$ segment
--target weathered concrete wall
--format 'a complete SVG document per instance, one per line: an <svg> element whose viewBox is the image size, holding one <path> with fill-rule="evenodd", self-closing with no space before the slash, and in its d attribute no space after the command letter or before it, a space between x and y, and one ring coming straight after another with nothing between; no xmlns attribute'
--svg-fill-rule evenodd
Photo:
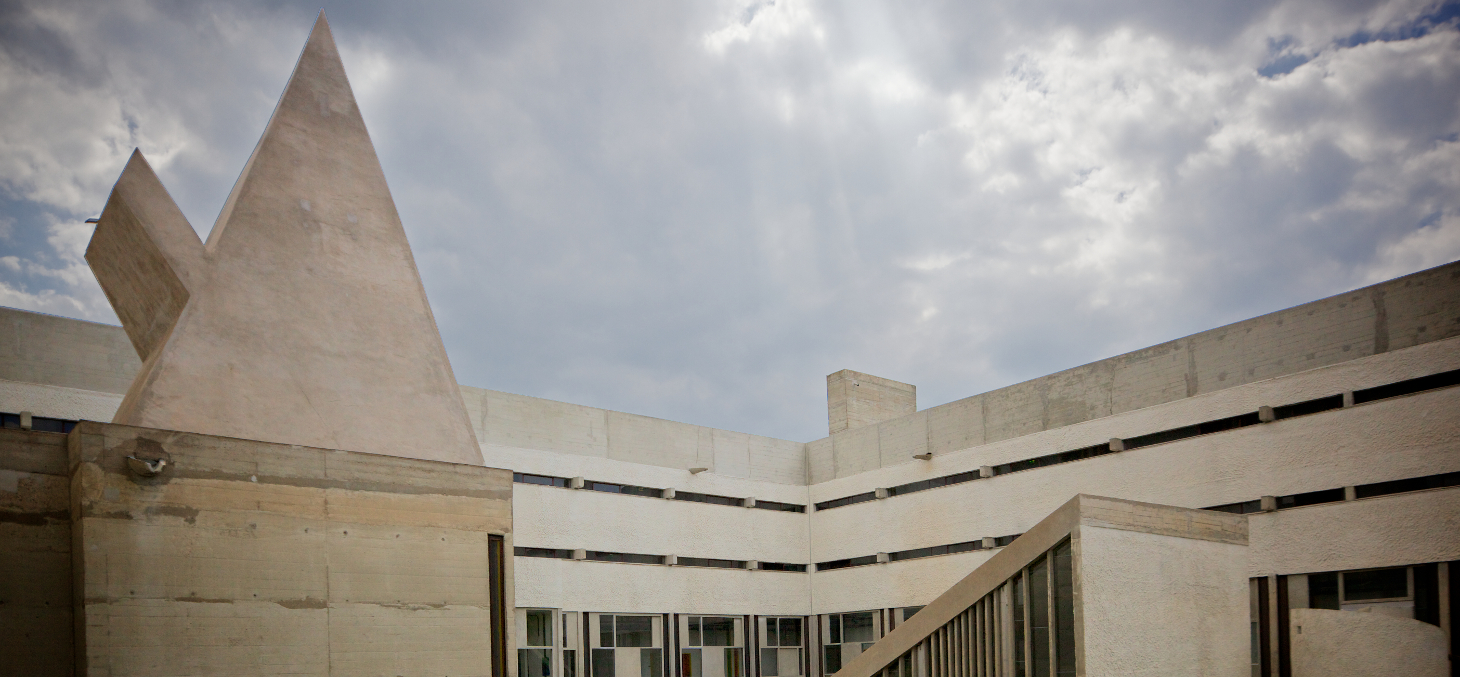
<svg viewBox="0 0 1460 677"><path fill-rule="evenodd" d="M702 467L721 475L784 484L806 485L804 444L637 415L465 386L460 387L468 414L489 465L506 465L493 460L493 446L532 449L678 469Z"/></svg>
<svg viewBox="0 0 1460 677"><path fill-rule="evenodd" d="M31 676L70 676L73 664L72 633L71 527L69 504L66 437L60 434L0 429L0 675Z"/></svg>
<svg viewBox="0 0 1460 677"><path fill-rule="evenodd" d="M136 352L124 331L119 327L9 308L0 307L0 380L53 385L104 393L125 394L141 364Z"/></svg>
<svg viewBox="0 0 1460 677"><path fill-rule="evenodd" d="M1187 538L1122 529L1101 528L1082 523L1076 547L1076 595L1082 632L1081 655L1086 677L1164 677L1172 675L1202 675L1210 677L1246 677L1250 675L1247 546L1235 543Z"/></svg>
<svg viewBox="0 0 1460 677"><path fill-rule="evenodd" d="M1368 287L1240 322L929 409L876 425L876 431L853 429L807 444L811 484L887 466L911 462L913 453L944 453L1035 433L1368 356L1453 337L1460 336L1460 261Z"/></svg>
<svg viewBox="0 0 1460 677"><path fill-rule="evenodd" d="M90 675L194 675L203 667L249 674L430 674L485 675L490 673L488 535L505 534L507 607L511 609L511 475L505 470L84 422L69 435L77 556L78 615L85 620L78 653ZM126 470L126 455L167 452L175 464L157 478L143 479Z"/></svg>
<svg viewBox="0 0 1460 677"><path fill-rule="evenodd" d="M1292 665L1294 677L1392 677L1399 674L1408 677L1443 677L1450 674L1448 641L1442 628L1415 620L1370 613L1316 609L1292 609L1290 619L1292 627Z"/></svg>
<svg viewBox="0 0 1460 677"><path fill-rule="evenodd" d="M122 395L48 385L0 380L0 411L14 413L29 411L36 416L72 420L110 421L122 399Z"/></svg>
<svg viewBox="0 0 1460 677"><path fill-rule="evenodd" d="M916 386L850 370L842 370L827 376L829 431L832 434L909 415L916 411Z"/></svg>

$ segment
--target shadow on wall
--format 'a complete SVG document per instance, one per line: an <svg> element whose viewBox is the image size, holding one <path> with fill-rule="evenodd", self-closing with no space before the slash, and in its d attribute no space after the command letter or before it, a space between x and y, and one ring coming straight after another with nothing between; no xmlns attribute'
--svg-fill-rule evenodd
<svg viewBox="0 0 1460 677"><path fill-rule="evenodd" d="M1442 628L1419 621L1377 613L1315 609L1293 609L1291 613L1293 676L1298 677L1390 677L1401 674L1413 677L1446 677L1449 673L1447 641Z"/></svg>

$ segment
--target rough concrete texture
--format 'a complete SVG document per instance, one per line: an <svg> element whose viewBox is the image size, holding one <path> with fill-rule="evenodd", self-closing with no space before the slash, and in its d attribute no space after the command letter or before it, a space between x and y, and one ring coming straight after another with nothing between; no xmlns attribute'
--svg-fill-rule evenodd
<svg viewBox="0 0 1460 677"><path fill-rule="evenodd" d="M628 564L525 557L517 559L517 605L574 610L611 610L624 613L639 613L770 614L803 615L811 613L804 573Z"/></svg>
<svg viewBox="0 0 1460 677"><path fill-rule="evenodd" d="M812 484L909 461L913 452L940 454L1035 433L1368 356L1460 336L1460 261L1400 278L1068 370L876 424L879 429L903 428L886 437L851 428L807 445Z"/></svg>
<svg viewBox="0 0 1460 677"><path fill-rule="evenodd" d="M82 594L77 604L82 625L77 652L88 675L113 675L268 674L489 674L489 534L504 534L511 548L511 475L505 470L84 422L68 435L76 542L75 577ZM168 453L174 464L156 478L141 478L126 470L126 455ZM508 556L506 607L513 606Z"/></svg>
<svg viewBox="0 0 1460 677"><path fill-rule="evenodd" d="M782 484L806 485L804 447L802 443L712 428L461 385L463 400L478 440L482 443L489 464L505 466L496 447L527 449L609 459L637 464L680 469L703 467L716 474ZM611 482L603 476L592 478Z"/></svg>
<svg viewBox="0 0 1460 677"><path fill-rule="evenodd" d="M137 354L124 332L119 327L9 308L0 307L0 379L26 383L46 384L103 393L125 394L141 365Z"/></svg>
<svg viewBox="0 0 1460 677"><path fill-rule="evenodd" d="M66 437L60 434L0 429L0 675L59 676L73 674L71 549L72 535L69 509L69 481L66 475Z"/></svg>
<svg viewBox="0 0 1460 677"><path fill-rule="evenodd" d="M1401 674L1407 677L1443 677L1450 674L1448 639L1441 628L1415 620L1377 614L1319 609L1291 609L1290 614L1293 677L1393 677Z"/></svg>
<svg viewBox="0 0 1460 677"><path fill-rule="evenodd" d="M1250 516L1252 545L1251 575L1290 574L1397 566L1460 559L1460 488L1448 488L1297 508Z"/></svg>
<svg viewBox="0 0 1460 677"><path fill-rule="evenodd" d="M1160 526L1147 533L1126 529L1101 528L1083 522L1079 530L1076 557L1078 610L1083 635L1080 650L1084 676L1101 677L1192 675L1239 677L1249 676L1249 621L1246 546L1224 542L1162 535Z"/></svg>
<svg viewBox="0 0 1460 677"><path fill-rule="evenodd" d="M133 156L108 202L86 256L145 363L113 420L121 424L454 462L481 463L481 457L401 224L327 24L321 14L259 144L244 169L205 245L201 244L140 156Z"/></svg>
<svg viewBox="0 0 1460 677"><path fill-rule="evenodd" d="M916 386L850 370L842 370L827 376L829 430L832 435L840 432L905 416L916 411Z"/></svg>

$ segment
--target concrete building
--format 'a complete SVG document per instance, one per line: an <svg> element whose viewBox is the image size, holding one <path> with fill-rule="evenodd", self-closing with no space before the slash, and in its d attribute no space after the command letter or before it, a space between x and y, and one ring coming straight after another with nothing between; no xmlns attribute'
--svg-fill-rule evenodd
<svg viewBox="0 0 1460 677"><path fill-rule="evenodd" d="M184 238L167 196L138 155L119 180L88 256L126 328L0 308L0 674L435 674L531 677L972 677L987 675L1452 675L1460 551L1460 266L1458 262L920 411L912 385L847 370L828 376L828 437L808 442L783 440L455 384L433 324L408 255L390 239L400 226L322 19L256 156L298 153L296 168L338 157L367 158L361 177L307 171L278 182L267 161L252 161L207 244ZM312 286L323 302L357 284L388 286L402 350L369 384L338 382L328 370L361 363L372 346L351 339L348 303L323 326L315 313L267 317L267 333L292 349L240 340L199 302L227 275L246 279L255 256L269 256L269 223L311 226L323 237L309 279L279 284ZM353 434L365 408L407 403L438 424ZM344 262L363 238L395 252L396 271L375 282ZM350 403L301 414L250 401L275 396ZM260 242L222 254L220 227L231 221ZM349 219L358 200L374 205L370 218ZM268 378L282 369L301 375L297 384ZM236 376L217 367L241 361L251 368Z"/></svg>

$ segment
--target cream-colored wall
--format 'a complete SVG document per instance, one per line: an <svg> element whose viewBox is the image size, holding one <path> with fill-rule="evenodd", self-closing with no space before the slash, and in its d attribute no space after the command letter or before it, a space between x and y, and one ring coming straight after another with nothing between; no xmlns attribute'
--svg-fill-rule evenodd
<svg viewBox="0 0 1460 677"><path fill-rule="evenodd" d="M1401 674L1407 677L1443 677L1450 674L1447 640L1441 628L1415 620L1376 614L1316 609L1294 609L1290 611L1293 677L1392 677Z"/></svg>
<svg viewBox="0 0 1460 677"><path fill-rule="evenodd" d="M55 316L0 306L0 380L47 384L120 395L126 392L141 364L133 346L121 327Z"/></svg>
<svg viewBox="0 0 1460 677"><path fill-rule="evenodd" d="M1249 515L1252 550L1251 575L1292 574L1410 565L1418 563L1460 560L1460 487L1448 488L1297 508Z"/></svg>
<svg viewBox="0 0 1460 677"><path fill-rule="evenodd" d="M1245 677L1249 676L1249 617L1247 587L1247 546L1227 543L1089 526L1079 527L1076 545L1076 588L1083 632L1084 675L1088 677L1166 677L1172 675L1202 675L1208 677Z"/></svg>
<svg viewBox="0 0 1460 677"><path fill-rule="evenodd" d="M122 399L122 395L58 386L0 380L0 411L11 412L29 411L36 416L70 420L110 421Z"/></svg>
<svg viewBox="0 0 1460 677"><path fill-rule="evenodd" d="M644 613L768 614L803 615L810 613L810 602L806 586L807 573L759 571L629 564L518 557L516 561L516 598L518 607L533 606L585 611Z"/></svg>
<svg viewBox="0 0 1460 677"><path fill-rule="evenodd" d="M945 453L1064 427L1352 360L1356 357L1381 354L1460 335L1460 261L1375 285L1215 329L932 408L863 429L853 429L807 444L811 484L908 461L914 453Z"/></svg>

